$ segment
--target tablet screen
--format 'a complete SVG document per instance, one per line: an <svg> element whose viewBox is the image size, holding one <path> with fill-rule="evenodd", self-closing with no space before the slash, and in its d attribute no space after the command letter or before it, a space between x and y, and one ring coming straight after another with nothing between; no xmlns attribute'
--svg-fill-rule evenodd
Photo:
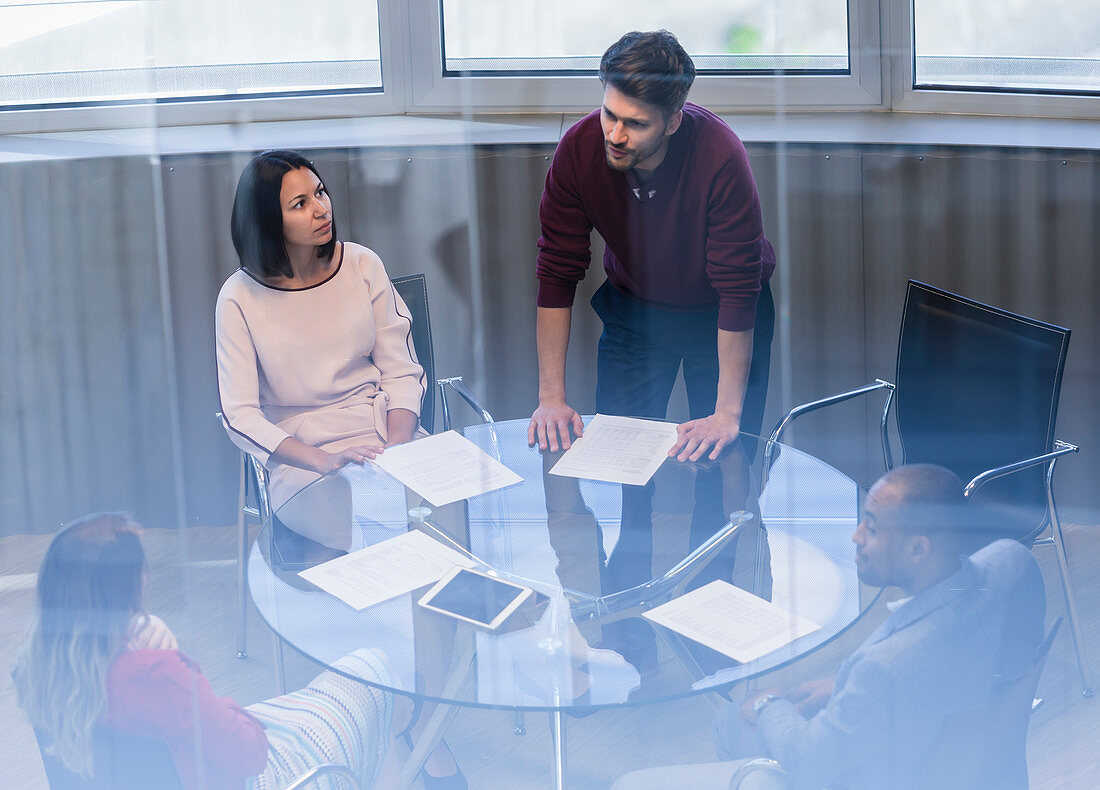
<svg viewBox="0 0 1100 790"><path fill-rule="evenodd" d="M526 591L522 588L466 570L462 570L427 601L431 606L451 612L459 616L488 625L507 608L510 603Z"/></svg>

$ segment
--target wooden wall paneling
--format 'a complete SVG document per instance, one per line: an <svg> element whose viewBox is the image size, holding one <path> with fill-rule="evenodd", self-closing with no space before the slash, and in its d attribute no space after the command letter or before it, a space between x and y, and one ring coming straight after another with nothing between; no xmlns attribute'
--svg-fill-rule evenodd
<svg viewBox="0 0 1100 790"><path fill-rule="evenodd" d="M230 220L237 179L251 157L250 152L219 155L183 155L164 158L160 163L164 201L167 252L181 422L183 469L186 500L185 511L187 523L228 524L236 521L238 452L214 416L220 409L217 387L214 330L214 312L217 295L224 281L240 265L231 241Z"/></svg>
<svg viewBox="0 0 1100 790"><path fill-rule="evenodd" d="M435 148L397 149L358 149L352 152L349 165L351 202L354 221L346 237L373 249L381 256L391 277L423 272L427 278L433 334L434 356L437 377L462 375L476 388L481 386L476 362L481 330L475 317L470 223L476 221L472 187L471 148L463 146Z"/></svg>

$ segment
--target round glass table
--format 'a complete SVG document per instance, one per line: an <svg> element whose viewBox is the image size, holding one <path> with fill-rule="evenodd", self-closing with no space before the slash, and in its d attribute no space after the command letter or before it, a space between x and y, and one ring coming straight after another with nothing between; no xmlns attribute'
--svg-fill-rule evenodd
<svg viewBox="0 0 1100 790"><path fill-rule="evenodd" d="M854 482L824 462L792 448L749 437L730 446L716 462L665 462L646 486L630 486L549 474L560 455L528 447L526 419L468 427L463 435L523 479L520 483L435 509L378 467L349 465L300 491L275 513L275 518L319 518L350 535L351 545L372 545L416 529L461 553L474 568L534 590L536 602L499 632L491 632L417 606L426 586L359 611L271 562L271 524L265 525L250 552L247 581L256 607L278 637L319 664L331 667L341 657L365 646L384 652L394 670L389 690L439 703L406 769L410 780L459 705L551 712L557 787L565 784L565 717L607 707L636 706L726 688L800 658L835 638L858 619L872 602L861 595L850 537L858 521L859 491ZM644 613L718 578L737 585L818 626L814 631L752 660L737 661L643 618Z"/></svg>

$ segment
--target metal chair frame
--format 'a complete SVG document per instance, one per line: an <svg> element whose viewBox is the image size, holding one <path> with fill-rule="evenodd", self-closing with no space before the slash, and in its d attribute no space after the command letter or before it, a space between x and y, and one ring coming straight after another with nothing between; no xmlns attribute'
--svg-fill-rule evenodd
<svg viewBox="0 0 1100 790"><path fill-rule="evenodd" d="M1059 571L1059 577L1068 615L1084 696L1093 696L1093 684L1068 563L1061 524L1055 503L1053 479L1057 459L1065 455L1078 452L1078 446L1055 439L1051 451L983 471L965 485L964 494L968 499L990 481L1045 464L1044 484L1046 499L1046 511L1043 521L1033 534L1039 536L1034 539L1031 546L1054 545ZM845 392L797 406L789 411L777 424L767 440L763 457L765 482L783 433L797 419L811 412L858 397L885 390L886 394L880 424L881 442L885 467L888 471L894 467L888 432L888 420L896 389L895 384L877 378L873 383ZM758 553L758 562L762 562L762 553ZM1050 535L1043 536L1049 529Z"/></svg>

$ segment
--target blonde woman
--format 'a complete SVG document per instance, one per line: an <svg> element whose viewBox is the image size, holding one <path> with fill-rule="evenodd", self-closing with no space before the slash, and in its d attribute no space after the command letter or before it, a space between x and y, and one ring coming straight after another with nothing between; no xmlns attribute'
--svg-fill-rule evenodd
<svg viewBox="0 0 1100 790"><path fill-rule="evenodd" d="M322 763L346 764L361 777L364 786L396 787L397 767L390 751L394 697L366 683L386 684L389 674L385 658L375 651L361 650L337 662L339 672L325 671L303 690L244 708L228 697L218 697L196 663L179 651L175 637L163 622L142 609L147 567L138 527L121 514L96 514L70 523L57 534L49 546L37 580L37 606L28 636L13 673L19 703L37 732L45 752L74 772L90 778L95 776L92 741L97 726L165 741L185 790L272 789L282 787L309 768ZM411 704L402 701L400 718L407 719Z"/></svg>

